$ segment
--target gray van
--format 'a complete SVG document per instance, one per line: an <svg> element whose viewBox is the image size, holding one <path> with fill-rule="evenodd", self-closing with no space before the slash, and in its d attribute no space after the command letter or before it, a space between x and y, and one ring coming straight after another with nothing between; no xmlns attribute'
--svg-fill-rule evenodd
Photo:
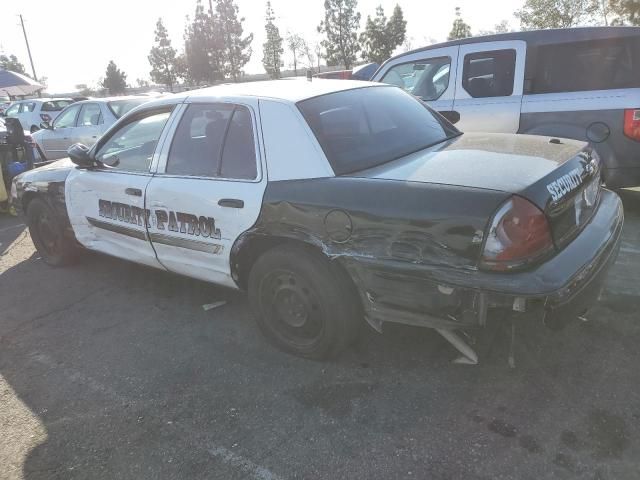
<svg viewBox="0 0 640 480"><path fill-rule="evenodd" d="M386 61L374 75L373 80L397 85L422 99L464 131L520 133L569 138L588 141L594 146L604 165L604 180L612 188L640 185L640 27L587 27L511 33L470 38L433 45L401 54Z"/></svg>

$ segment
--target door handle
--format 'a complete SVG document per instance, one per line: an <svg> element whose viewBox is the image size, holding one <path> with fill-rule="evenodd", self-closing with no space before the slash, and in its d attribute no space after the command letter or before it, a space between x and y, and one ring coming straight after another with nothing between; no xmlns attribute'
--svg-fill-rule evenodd
<svg viewBox="0 0 640 480"><path fill-rule="evenodd" d="M126 194L129 195L141 197L142 195L142 191L141 189L133 188L126 188L125 191Z"/></svg>
<svg viewBox="0 0 640 480"><path fill-rule="evenodd" d="M243 208L244 206L244 201L239 199L220 199L218 203L219 206L233 208Z"/></svg>

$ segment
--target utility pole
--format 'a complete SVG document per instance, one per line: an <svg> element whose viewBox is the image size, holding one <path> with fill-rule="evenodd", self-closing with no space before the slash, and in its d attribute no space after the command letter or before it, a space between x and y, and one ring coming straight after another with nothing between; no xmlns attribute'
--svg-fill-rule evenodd
<svg viewBox="0 0 640 480"><path fill-rule="evenodd" d="M22 15L21 14L19 15L23 32L27 49L31 66L34 80L37 82L38 80L36 74L34 65L30 48L26 31Z"/></svg>

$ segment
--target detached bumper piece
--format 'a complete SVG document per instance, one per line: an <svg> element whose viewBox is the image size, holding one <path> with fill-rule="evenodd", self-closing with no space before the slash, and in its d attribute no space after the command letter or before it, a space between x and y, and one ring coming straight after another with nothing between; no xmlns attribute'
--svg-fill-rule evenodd
<svg viewBox="0 0 640 480"><path fill-rule="evenodd" d="M613 192L603 190L599 208L590 222L576 238L553 258L529 271L517 273L496 273L470 269L466 270L447 266L410 264L400 261L363 258L343 258L343 262L356 284L361 296L367 320L374 329L381 331L382 323L387 322L434 328L463 355L462 363L477 363L477 356L473 350L455 331L481 327L486 324L487 315L495 309L542 317L549 328L559 328L582 315L597 301L609 268L615 262L619 250L624 216L621 201Z"/></svg>

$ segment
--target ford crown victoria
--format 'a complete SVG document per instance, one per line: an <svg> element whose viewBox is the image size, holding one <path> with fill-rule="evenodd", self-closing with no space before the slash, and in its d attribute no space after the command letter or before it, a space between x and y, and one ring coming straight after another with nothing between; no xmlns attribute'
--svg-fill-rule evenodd
<svg viewBox="0 0 640 480"><path fill-rule="evenodd" d="M355 338L363 317L378 331L385 321L435 328L457 348L468 362L478 361L475 353L457 332L483 327L488 317L500 311L539 318L552 328L582 314L597 297L609 265L616 259L624 216L618 195L601 187L601 167L598 157L584 142L511 134L463 134L437 113L399 88L383 84L330 80L282 80L219 86L152 101L120 118L91 149L76 144L69 151L70 158L18 176L12 187L13 202L25 212L34 244L46 263L56 266L72 261L79 246L142 264L233 288L246 289L261 330L280 348L307 358L323 358L339 351Z"/></svg>

